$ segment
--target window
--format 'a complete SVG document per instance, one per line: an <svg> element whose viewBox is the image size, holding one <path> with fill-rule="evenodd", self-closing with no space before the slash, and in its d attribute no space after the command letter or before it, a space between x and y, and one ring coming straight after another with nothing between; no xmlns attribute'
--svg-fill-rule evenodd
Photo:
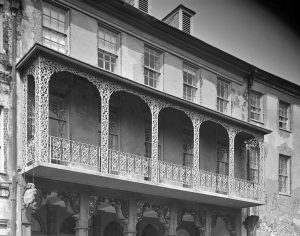
<svg viewBox="0 0 300 236"><path fill-rule="evenodd" d="M217 144L217 171L218 173L223 175L227 175L228 171L228 148L223 144Z"/></svg>
<svg viewBox="0 0 300 236"><path fill-rule="evenodd" d="M116 70L116 64L118 56L118 33L117 33L102 26L98 26L98 66L103 69L111 72L115 72Z"/></svg>
<svg viewBox="0 0 300 236"><path fill-rule="evenodd" d="M191 28L191 21L190 17L191 19L190 15L184 12L183 11L182 18L182 28L183 32L187 32L185 33L190 34Z"/></svg>
<svg viewBox="0 0 300 236"><path fill-rule="evenodd" d="M138 3L138 9L146 13L148 13L149 8L148 5L148 0L139 0Z"/></svg>
<svg viewBox="0 0 300 236"><path fill-rule="evenodd" d="M152 140L151 123L151 118L150 120L146 118L145 123L145 152L144 156L148 158L151 158L151 149L152 143L151 139Z"/></svg>
<svg viewBox="0 0 300 236"><path fill-rule="evenodd" d="M229 101L229 94L230 96L229 89L230 87L228 82L218 79L217 84L217 110L222 113L226 114L228 113Z"/></svg>
<svg viewBox="0 0 300 236"><path fill-rule="evenodd" d="M196 69L186 65L183 65L183 98L189 101L195 101L196 94L197 88L197 73Z"/></svg>
<svg viewBox="0 0 300 236"><path fill-rule="evenodd" d="M147 47L145 47L144 52L144 84L157 89L159 81L160 77L161 57L161 53L151 48Z"/></svg>
<svg viewBox="0 0 300 236"><path fill-rule="evenodd" d="M109 116L109 149L114 150L119 150L119 144L118 140L119 136L119 120L117 110L116 108L110 107Z"/></svg>
<svg viewBox="0 0 300 236"><path fill-rule="evenodd" d="M65 98L63 95L55 94L51 93L49 97L49 131L51 136L67 138L67 118L66 105Z"/></svg>
<svg viewBox="0 0 300 236"><path fill-rule="evenodd" d="M279 155L279 177L278 182L279 188L279 193L290 194L290 157L288 156L283 155Z"/></svg>
<svg viewBox="0 0 300 236"><path fill-rule="evenodd" d="M254 147L250 147L249 152L249 172L248 176L250 181L252 181L256 183L258 183L259 173L259 149Z"/></svg>
<svg viewBox="0 0 300 236"><path fill-rule="evenodd" d="M279 102L279 128L286 130L290 130L290 105L287 103L280 101Z"/></svg>
<svg viewBox="0 0 300 236"><path fill-rule="evenodd" d="M251 93L250 96L250 119L258 121L263 121L263 105L262 98L263 98L261 94L255 93Z"/></svg>
<svg viewBox="0 0 300 236"><path fill-rule="evenodd" d="M193 130L186 127L184 127L183 130L183 165L185 166L192 167L193 159Z"/></svg>
<svg viewBox="0 0 300 236"><path fill-rule="evenodd" d="M43 43L44 45L62 53L67 53L67 32L66 15L66 11L59 8L51 5L47 3L43 3L43 7L42 34Z"/></svg>

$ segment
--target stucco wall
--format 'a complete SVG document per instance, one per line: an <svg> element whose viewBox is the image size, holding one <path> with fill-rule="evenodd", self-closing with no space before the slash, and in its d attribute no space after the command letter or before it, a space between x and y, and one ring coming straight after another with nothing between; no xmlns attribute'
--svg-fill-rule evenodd
<svg viewBox="0 0 300 236"><path fill-rule="evenodd" d="M299 156L300 150L299 142L300 138L299 132L300 126L298 119L300 112L299 100L297 98L258 83L253 84L253 90L260 92L264 94L266 103L264 107L265 111L265 120L264 124L267 129L273 130L271 134L265 136L265 143L266 147L265 158L265 178L266 204L260 208L260 214L262 223L261 230L269 230L279 234L288 233L291 235L296 232L300 233L300 184L298 175L300 167L300 160ZM283 195L278 193L279 154L286 155L291 157L291 195ZM279 100L292 104L292 111L291 132L278 129L278 116Z"/></svg>

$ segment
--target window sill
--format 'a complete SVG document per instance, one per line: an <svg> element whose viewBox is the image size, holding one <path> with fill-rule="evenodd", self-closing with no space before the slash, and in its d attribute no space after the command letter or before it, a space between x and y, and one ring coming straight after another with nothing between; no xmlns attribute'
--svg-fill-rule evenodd
<svg viewBox="0 0 300 236"><path fill-rule="evenodd" d="M265 122L261 121L254 119L250 119L250 121L263 125L265 124L263 123Z"/></svg>
<svg viewBox="0 0 300 236"><path fill-rule="evenodd" d="M291 197L293 196L289 193L279 192L278 194L282 196Z"/></svg>
<svg viewBox="0 0 300 236"><path fill-rule="evenodd" d="M281 128L279 128L279 130L290 133L292 133L292 131L290 130L285 129Z"/></svg>

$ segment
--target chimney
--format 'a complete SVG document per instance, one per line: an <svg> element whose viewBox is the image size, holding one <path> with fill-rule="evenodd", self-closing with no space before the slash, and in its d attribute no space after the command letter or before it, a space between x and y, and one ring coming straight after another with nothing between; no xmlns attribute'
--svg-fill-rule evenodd
<svg viewBox="0 0 300 236"><path fill-rule="evenodd" d="M124 2L132 6L133 6L142 11L145 13L149 14L149 0L121 0Z"/></svg>
<svg viewBox="0 0 300 236"><path fill-rule="evenodd" d="M181 30L186 33L189 34L193 33L192 32L192 26L191 19L196 13L192 10L188 8L181 4L178 6L165 17L161 20L164 22L169 25Z"/></svg>

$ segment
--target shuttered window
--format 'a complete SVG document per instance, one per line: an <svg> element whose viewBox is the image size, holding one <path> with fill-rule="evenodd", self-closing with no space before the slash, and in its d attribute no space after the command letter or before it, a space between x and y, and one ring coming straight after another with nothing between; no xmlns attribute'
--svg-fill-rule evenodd
<svg viewBox="0 0 300 236"><path fill-rule="evenodd" d="M148 9L149 11L148 6L148 0L139 0L138 7L140 10L146 13L148 13Z"/></svg>
<svg viewBox="0 0 300 236"><path fill-rule="evenodd" d="M186 33L190 34L191 28L191 20L189 15L183 12L182 19L183 20L182 23L182 30Z"/></svg>

